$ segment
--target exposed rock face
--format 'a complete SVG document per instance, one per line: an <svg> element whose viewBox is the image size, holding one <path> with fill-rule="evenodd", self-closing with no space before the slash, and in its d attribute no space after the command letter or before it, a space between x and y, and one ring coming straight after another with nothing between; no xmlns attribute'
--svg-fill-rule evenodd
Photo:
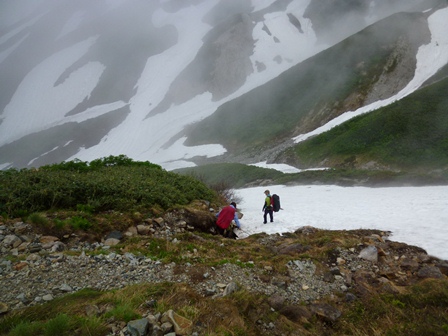
<svg viewBox="0 0 448 336"><path fill-rule="evenodd" d="M214 28L204 39L204 44L194 59L179 75L174 81L170 87L169 91L161 103L151 111L150 115L154 115L165 111L173 104L177 105L185 102L205 92L209 92L213 95L213 100L219 100L238 90L245 82L247 76L253 72L252 64L249 58L252 54L255 41L253 40L252 33L254 24L248 14L240 14Z"/></svg>

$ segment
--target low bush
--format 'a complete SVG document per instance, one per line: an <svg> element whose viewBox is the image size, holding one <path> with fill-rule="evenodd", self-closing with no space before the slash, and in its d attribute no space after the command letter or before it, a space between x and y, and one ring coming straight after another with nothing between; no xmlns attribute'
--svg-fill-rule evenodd
<svg viewBox="0 0 448 336"><path fill-rule="evenodd" d="M31 213L56 209L70 209L88 213L112 210L123 211L138 211L142 209L155 208L167 209L176 205L185 205L197 199L212 201L216 200L216 194L203 183L190 176L184 176L163 170L160 166L146 162L135 162L123 156L103 158L89 163L78 161L67 162L42 167L38 169L29 169L0 171L0 213L10 217L18 217L25 216Z"/></svg>

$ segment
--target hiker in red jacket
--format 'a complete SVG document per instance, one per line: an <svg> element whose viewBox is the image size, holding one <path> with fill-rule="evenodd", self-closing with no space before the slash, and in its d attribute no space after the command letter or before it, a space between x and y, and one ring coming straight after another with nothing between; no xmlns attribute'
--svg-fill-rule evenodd
<svg viewBox="0 0 448 336"><path fill-rule="evenodd" d="M225 237L229 237L230 232L226 232L229 227L234 220L236 227L240 229L241 225L239 221L238 215L236 211L236 204L235 202L231 202L229 206L224 207L216 216L217 216L216 226L217 226L218 233L224 236Z"/></svg>

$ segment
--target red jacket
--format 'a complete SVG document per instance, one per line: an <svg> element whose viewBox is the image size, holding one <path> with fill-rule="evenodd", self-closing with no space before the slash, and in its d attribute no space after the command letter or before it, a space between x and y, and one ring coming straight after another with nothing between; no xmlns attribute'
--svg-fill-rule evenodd
<svg viewBox="0 0 448 336"><path fill-rule="evenodd" d="M236 209L232 206L231 205L224 207L220 212L217 221L217 226L223 229L227 229L232 221L233 220L234 220Z"/></svg>

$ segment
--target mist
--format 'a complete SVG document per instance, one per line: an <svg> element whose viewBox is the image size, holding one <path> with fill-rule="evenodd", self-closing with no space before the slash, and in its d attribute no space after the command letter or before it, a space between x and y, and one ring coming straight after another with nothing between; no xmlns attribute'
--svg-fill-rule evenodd
<svg viewBox="0 0 448 336"><path fill-rule="evenodd" d="M213 115L226 103L244 95L379 19L399 11L425 8L435 1L366 1L276 0L190 0L138 1L110 0L95 1L85 0L60 0L16 1L0 0L0 167L16 167L37 166L75 158L91 160L101 156L124 154L139 160L151 160L164 166L193 165L193 158L201 156L205 149L186 146L182 140L187 126L193 126ZM229 149L215 141L211 147L215 151L202 156L212 157L221 155ZM175 149L169 147L180 140Z"/></svg>

